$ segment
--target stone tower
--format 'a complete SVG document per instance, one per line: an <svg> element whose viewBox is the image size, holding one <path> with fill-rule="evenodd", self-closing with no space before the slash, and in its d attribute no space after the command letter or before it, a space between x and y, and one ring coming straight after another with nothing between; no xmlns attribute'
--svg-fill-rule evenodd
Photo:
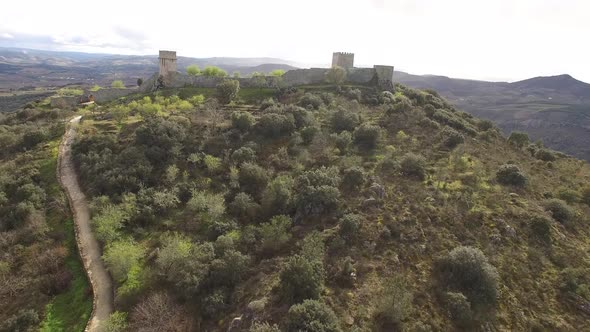
<svg viewBox="0 0 590 332"><path fill-rule="evenodd" d="M345 69L350 69L354 67L354 53L338 52L334 52L333 54L332 63L332 67L337 66L341 67Z"/></svg>
<svg viewBox="0 0 590 332"><path fill-rule="evenodd" d="M177 59L176 55L176 51L171 51L159 50L159 74L163 77L165 82L169 82L171 74L177 72L177 65L176 61Z"/></svg>

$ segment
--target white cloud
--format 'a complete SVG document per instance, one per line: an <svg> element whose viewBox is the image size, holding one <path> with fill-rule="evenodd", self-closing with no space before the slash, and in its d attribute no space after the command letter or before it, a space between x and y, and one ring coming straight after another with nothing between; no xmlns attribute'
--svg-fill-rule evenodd
<svg viewBox="0 0 590 332"><path fill-rule="evenodd" d="M488 79L493 78L513 80L535 76L567 73L590 82L590 68L587 64L590 53L586 40L590 34L590 1L579 0L321 0L278 1L274 0L231 0L146 2L103 0L101 5L82 10L77 1L67 0L42 1L22 0L5 3L0 14L0 33L14 36L9 45L19 42L20 36L29 36L37 45L70 50L132 54L156 54L158 49L176 49L181 56L207 57L212 56L270 56L319 65L329 63L332 51L350 51L356 54L356 63L361 65L390 64L414 73L442 74L457 77ZM6 38L0 38L0 46L8 43Z"/></svg>

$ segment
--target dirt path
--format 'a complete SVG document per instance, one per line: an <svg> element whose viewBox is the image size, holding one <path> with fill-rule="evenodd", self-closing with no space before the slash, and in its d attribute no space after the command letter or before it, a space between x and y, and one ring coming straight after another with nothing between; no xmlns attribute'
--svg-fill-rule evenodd
<svg viewBox="0 0 590 332"><path fill-rule="evenodd" d="M113 291L112 280L101 259L101 251L100 246L93 233L90 222L90 212L86 198L79 185L71 155L71 146L76 135L76 129L82 116L78 116L70 121L64 137L59 148L58 167L58 178L68 197L71 209L74 217L76 238L81 257L93 289L93 311L85 330L94 332L102 330L103 323L113 311Z"/></svg>

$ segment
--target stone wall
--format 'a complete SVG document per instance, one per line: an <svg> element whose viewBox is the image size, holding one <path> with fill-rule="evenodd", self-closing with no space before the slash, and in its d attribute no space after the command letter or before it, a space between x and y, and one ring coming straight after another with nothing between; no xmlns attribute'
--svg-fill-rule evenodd
<svg viewBox="0 0 590 332"><path fill-rule="evenodd" d="M113 88L105 88L95 91L86 91L83 93L87 96L91 96L90 95L94 96L94 101L97 103L105 103L134 93L138 93L140 91L136 88L117 89Z"/></svg>
<svg viewBox="0 0 590 332"><path fill-rule="evenodd" d="M55 96L50 98L50 106L54 108L58 108L62 109L69 108L73 108L79 105L82 96Z"/></svg>
<svg viewBox="0 0 590 332"><path fill-rule="evenodd" d="M374 68L378 86L380 86L382 89L389 90L393 89L393 81L394 67L392 66L379 65L375 65Z"/></svg>
<svg viewBox="0 0 590 332"><path fill-rule="evenodd" d="M329 69L325 68L311 68L309 69L296 69L287 71L282 77L269 76L252 78L210 77L200 75L198 76L190 76L179 72L171 73L169 81L165 83L167 88L179 88L190 86L209 88L214 88L225 79L237 79L240 83L240 87L245 88L273 88L285 86L292 86L318 84L322 84L326 83L326 74ZM348 68L346 81L350 83L368 85L372 84L388 90L393 87L393 66L374 66L374 68ZM158 74L156 73L149 79L145 81L139 89L142 92L150 92L156 90Z"/></svg>
<svg viewBox="0 0 590 332"><path fill-rule="evenodd" d="M325 76L328 69L322 68L311 68L309 69L297 69L288 71L282 76L284 84L288 86L302 85L315 84L323 83L325 80Z"/></svg>

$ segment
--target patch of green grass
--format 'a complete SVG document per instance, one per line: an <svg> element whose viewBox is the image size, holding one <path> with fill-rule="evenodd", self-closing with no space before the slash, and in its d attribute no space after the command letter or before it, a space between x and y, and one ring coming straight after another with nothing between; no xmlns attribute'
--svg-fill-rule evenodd
<svg viewBox="0 0 590 332"><path fill-rule="evenodd" d="M245 103L249 103L258 102L270 98L275 97L277 93L277 89L267 88L241 88L238 94L238 98L242 99Z"/></svg>
<svg viewBox="0 0 590 332"><path fill-rule="evenodd" d="M70 254L66 260L66 264L73 274L73 278L70 287L68 291L57 296L46 306L46 313L45 318L41 324L40 331L44 332L69 331L83 331L91 314L92 308L92 298L88 289L89 287L84 269L76 251L70 252ZM73 224L72 220L68 220L65 224L65 228L69 229L73 234ZM75 241L72 239L68 239L68 248L72 250L72 241L75 250Z"/></svg>
<svg viewBox="0 0 590 332"><path fill-rule="evenodd" d="M40 331L46 332L65 331L83 331L92 312L92 298L87 277L79 256L74 231L74 224L71 218L64 219L63 213L55 209L47 209L47 222L53 230L64 235L64 244L69 253L65 263L72 274L72 281L68 290L64 293L57 295L45 308L45 317L40 326ZM45 185L46 190L49 197L56 197L62 193L56 176L59 139L49 143L49 155L42 163L40 169L40 175Z"/></svg>

